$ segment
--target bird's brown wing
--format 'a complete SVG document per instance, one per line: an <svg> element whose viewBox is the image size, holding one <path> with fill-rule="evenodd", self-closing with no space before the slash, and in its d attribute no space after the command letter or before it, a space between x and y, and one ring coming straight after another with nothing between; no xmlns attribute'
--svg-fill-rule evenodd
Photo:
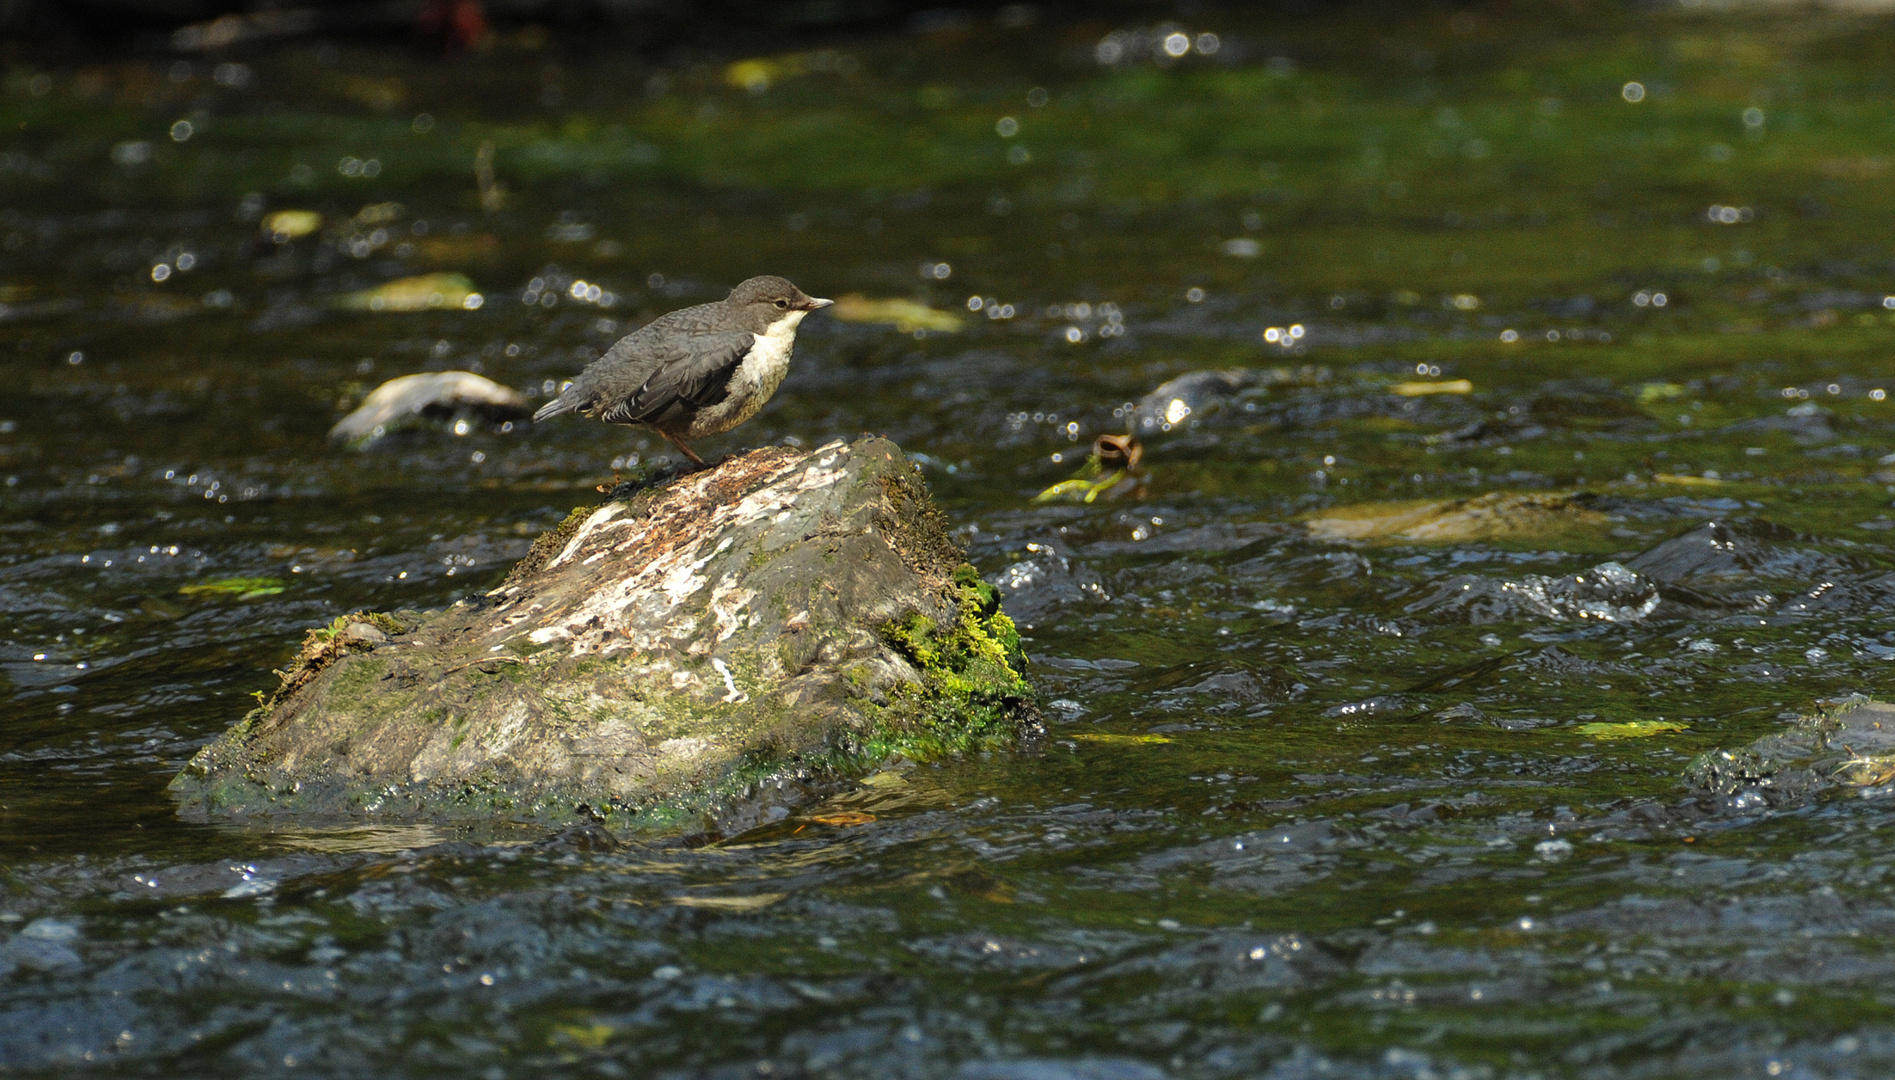
<svg viewBox="0 0 1895 1080"><path fill-rule="evenodd" d="M660 334L644 342L642 379L635 383L627 378L620 393L603 395L598 401L599 417L606 422L662 425L721 402L727 396L730 380L755 341L755 335L741 331L703 334Z"/></svg>

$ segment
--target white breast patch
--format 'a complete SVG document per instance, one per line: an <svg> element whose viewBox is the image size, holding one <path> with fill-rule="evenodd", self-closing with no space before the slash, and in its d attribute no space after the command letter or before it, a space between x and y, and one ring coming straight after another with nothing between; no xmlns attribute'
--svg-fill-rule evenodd
<svg viewBox="0 0 1895 1080"><path fill-rule="evenodd" d="M767 397L781 381L787 369L797 327L806 312L796 311L789 314L772 325L770 330L756 339L749 353L741 365L738 377L744 381L757 385Z"/></svg>
<svg viewBox="0 0 1895 1080"><path fill-rule="evenodd" d="M807 312L795 311L780 319L764 334L756 337L750 349L731 379L729 394L723 402L701 411L692 418L688 434L697 437L724 432L754 416L771 396L786 375L797 326Z"/></svg>

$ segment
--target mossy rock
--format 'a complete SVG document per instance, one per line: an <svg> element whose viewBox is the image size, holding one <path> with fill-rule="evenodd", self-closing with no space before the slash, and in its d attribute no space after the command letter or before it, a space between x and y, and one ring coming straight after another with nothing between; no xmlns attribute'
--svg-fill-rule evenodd
<svg viewBox="0 0 1895 1080"><path fill-rule="evenodd" d="M1895 785L1895 706L1857 694L1793 722L1783 730L1759 738L1740 748L1711 750L1695 758L1684 774L1687 784L1737 810L1794 805L1832 791L1854 789L1884 789Z"/></svg>
<svg viewBox="0 0 1895 1080"><path fill-rule="evenodd" d="M431 616L352 614L311 633L274 695L194 758L170 785L187 816L227 818L285 814L385 818L499 818L559 824L583 819L646 832L728 834L787 815L797 804L901 755L911 759L1011 746L1041 730L1016 631L991 587L970 567L905 454L888 440L866 437L812 451L766 448L618 501L577 510L490 593Z"/></svg>

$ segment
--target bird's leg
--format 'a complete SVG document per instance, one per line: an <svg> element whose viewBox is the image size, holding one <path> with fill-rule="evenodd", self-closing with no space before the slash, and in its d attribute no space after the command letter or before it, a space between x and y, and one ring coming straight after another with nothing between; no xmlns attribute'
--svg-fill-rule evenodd
<svg viewBox="0 0 1895 1080"><path fill-rule="evenodd" d="M707 467L703 459L679 438L667 432L659 431L662 435L701 469Z"/></svg>

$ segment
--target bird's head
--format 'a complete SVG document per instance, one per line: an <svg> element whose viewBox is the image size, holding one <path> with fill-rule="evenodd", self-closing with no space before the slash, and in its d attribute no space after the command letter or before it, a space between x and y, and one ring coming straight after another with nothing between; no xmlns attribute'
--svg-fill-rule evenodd
<svg viewBox="0 0 1895 1080"><path fill-rule="evenodd" d="M808 313L832 305L833 300L810 297L788 280L774 275L763 275L746 280L733 289L726 302L746 321L767 327L786 317L792 319L792 326Z"/></svg>

